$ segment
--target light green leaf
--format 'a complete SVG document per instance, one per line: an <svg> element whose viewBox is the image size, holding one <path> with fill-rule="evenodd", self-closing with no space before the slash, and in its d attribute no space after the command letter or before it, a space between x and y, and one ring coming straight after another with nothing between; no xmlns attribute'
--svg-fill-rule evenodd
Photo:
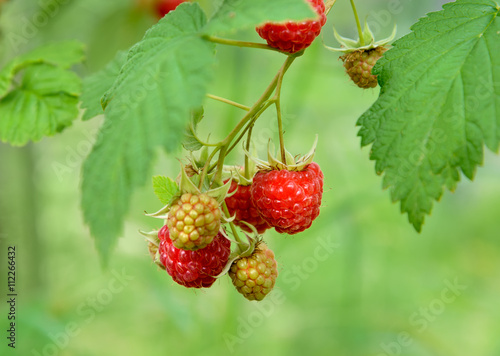
<svg viewBox="0 0 500 356"><path fill-rule="evenodd" d="M0 71L0 99L6 95L11 87L14 76L23 69L31 65L42 63L51 64L65 69L69 68L73 65L82 62L84 59L84 46L82 43L75 41L67 41L49 44L17 57L5 65Z"/></svg>
<svg viewBox="0 0 500 356"><path fill-rule="evenodd" d="M153 188L155 194L161 202L161 203L165 205L169 203L173 197L179 193L179 188L176 182L171 179L171 178L163 176L153 176Z"/></svg>
<svg viewBox="0 0 500 356"><path fill-rule="evenodd" d="M104 264L108 261L109 254L122 230L122 222L128 209L131 195L135 188L145 184L157 146L172 151L179 148L192 109L200 107L205 96L207 86L212 77L212 66L214 62L214 45L200 38L199 32L206 22L205 15L196 3L183 3L173 12L169 13L147 32L144 39L129 50L128 58L113 86L103 98L105 110L105 122L96 144L83 166L82 203L85 220L89 225Z"/></svg>
<svg viewBox="0 0 500 356"><path fill-rule="evenodd" d="M45 64L39 64L28 67L25 71L21 83L5 97L0 100L0 139L17 146L25 144L29 141L37 141L46 136L51 136L69 126L78 115L78 99L81 89L80 78L71 71Z"/></svg>
<svg viewBox="0 0 500 356"><path fill-rule="evenodd" d="M384 173L383 186L389 188L393 201L401 201L401 211L408 214L409 220L419 232L426 214L430 214L434 200L440 200L444 187L453 190L460 178L460 170L468 179L473 179L477 166L483 163L483 145L494 151L498 150L500 139L500 17L500 5L493 0L459 0L445 5L442 11L430 14L411 28L413 32L394 43L394 48L387 52L373 70L378 75L381 91L379 99L358 121L363 146L373 144L370 158L376 161L376 170L378 174Z"/></svg>
<svg viewBox="0 0 500 356"><path fill-rule="evenodd" d="M197 151L203 147L202 142L198 138L196 133L197 131L197 127L198 123L202 120L204 112L203 108L193 111L191 115L191 119L187 129L185 135L183 143L183 147L187 150L192 152Z"/></svg>
<svg viewBox="0 0 500 356"><path fill-rule="evenodd" d="M210 35L226 33L257 26L265 22L283 22L289 20L299 20L312 19L318 17L310 4L305 0L254 0L250 1L246 0L225 0L221 6L212 17L204 30L205 33Z"/></svg>
<svg viewBox="0 0 500 356"><path fill-rule="evenodd" d="M81 96L82 106L86 110L81 120L88 120L96 116L105 113L101 105L101 99L104 93L111 88L117 77L122 67L126 60L127 54L126 52L118 52L115 58L102 70L89 76L83 80L83 91Z"/></svg>

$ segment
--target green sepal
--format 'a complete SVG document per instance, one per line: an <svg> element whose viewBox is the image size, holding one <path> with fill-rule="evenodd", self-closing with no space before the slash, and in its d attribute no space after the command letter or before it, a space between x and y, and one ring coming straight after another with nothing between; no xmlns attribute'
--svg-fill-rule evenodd
<svg viewBox="0 0 500 356"><path fill-rule="evenodd" d="M197 195L201 194L200 190L187 175L184 165L181 165L181 170L180 189L180 193L181 195L187 193L189 193Z"/></svg>
<svg viewBox="0 0 500 356"><path fill-rule="evenodd" d="M147 216L155 218L162 219L166 220L168 217L168 213L170 209L171 205L171 202L167 203L169 204L164 205L161 209L154 213L150 214L144 214Z"/></svg>
<svg viewBox="0 0 500 356"><path fill-rule="evenodd" d="M160 241L158 237L158 232L159 231L155 230L148 232L144 232L146 231L139 230L139 233L144 236L147 241L153 244L158 247Z"/></svg>
<svg viewBox="0 0 500 356"><path fill-rule="evenodd" d="M223 203L227 195L231 185L231 180L227 180L229 181L225 184L217 188L212 189L206 192L207 195L215 199L219 204Z"/></svg>
<svg viewBox="0 0 500 356"><path fill-rule="evenodd" d="M219 278L228 273L233 263L237 260L241 258L251 256L255 250L255 248L260 241L259 239L251 236L245 233L248 243L239 242L230 240L237 244L238 248L230 254L228 261L221 273L213 278ZM225 237L229 239L226 234Z"/></svg>
<svg viewBox="0 0 500 356"><path fill-rule="evenodd" d="M392 34L388 37L379 41L375 41L374 35L369 26L367 20L365 20L364 28L362 33L364 45L361 45L361 39L355 40L341 36L333 26L334 35L337 41L341 44L341 48L336 48L324 45L325 48L331 51L337 52L348 53L358 50L368 50L387 45L390 42L395 38L397 31L397 25L394 25Z"/></svg>
<svg viewBox="0 0 500 356"><path fill-rule="evenodd" d="M278 170L301 171L308 165L313 162L315 152L318 141L318 135L316 135L315 140L310 151L306 155L302 156L297 156L295 157L289 152L285 149L285 162L278 159L272 152L276 151L273 144L269 140L268 147L268 160L267 162L257 158L251 155L248 151L244 149L245 154L258 165L256 166L261 170Z"/></svg>

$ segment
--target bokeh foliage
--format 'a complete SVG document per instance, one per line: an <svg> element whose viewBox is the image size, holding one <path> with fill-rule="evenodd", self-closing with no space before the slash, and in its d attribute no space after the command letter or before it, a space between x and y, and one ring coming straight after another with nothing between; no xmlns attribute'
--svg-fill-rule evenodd
<svg viewBox="0 0 500 356"><path fill-rule="evenodd" d="M335 55L322 49L319 39L291 68L283 88L287 146L294 154L307 151L316 133L321 134L316 157L325 174L325 193L321 215L307 233L291 237L268 234L267 243L276 251L281 275L277 282L279 302L265 309L240 297L226 277L206 291L184 290L150 262L146 247L137 229L159 228L158 222L143 216L144 210L151 212L161 207L149 185L135 194L122 237L108 271L103 272L79 206L81 163L89 152L101 120L77 122L63 134L20 149L0 144L0 250L1 296L5 295L5 258L8 244L18 247L18 349L13 353L2 341L1 354L31 355L49 348L56 338L65 346L57 349L57 355L155 355L169 352L181 355L210 355L231 354L225 340L230 334L241 339L234 347L234 355L254 355L257 349L266 355L385 355L383 345L394 345L405 331L411 336L398 354L410 356L500 355L500 312L498 305L500 264L499 260L500 162L498 156L486 153L485 168L479 169L474 183L464 181L455 193L446 195L435 208L422 233L416 234L384 191L368 157L368 149L361 150L355 120L377 99L377 91L363 92L350 83ZM83 74L102 68L120 49L125 50L139 39L155 19L130 1L72 0L18 50L22 51L52 40L78 39L87 44L88 62L78 70ZM219 47L213 93L250 105L258 97L283 60L280 54ZM391 14L386 1L356 1L363 17L366 13L379 20L381 35L391 32L393 22L397 22L401 36L417 18L440 7L436 1L401 1L401 12ZM36 12L32 1L18 0L2 6L0 21L2 30L1 65L17 52L4 40ZM240 112L216 102L207 102L201 130L211 131L210 118L219 123L222 136L232 128ZM332 41L331 24L344 33L355 33L348 2L339 0L325 27L325 41ZM153 174L176 176L180 152L172 156L158 155ZM265 145L268 136L277 134L271 113L256 126L255 143ZM451 302L443 301L442 293L455 279L467 288ZM334 242L333 253L317 255L315 250L330 240ZM260 40L251 30L233 35L246 40ZM109 284L124 272L133 279ZM68 324L76 333L63 343ZM4 331L6 307L2 302L0 312ZM214 3L205 0L204 8L210 11ZM234 164L241 160L241 153L233 154ZM258 325L243 330L248 323Z"/></svg>

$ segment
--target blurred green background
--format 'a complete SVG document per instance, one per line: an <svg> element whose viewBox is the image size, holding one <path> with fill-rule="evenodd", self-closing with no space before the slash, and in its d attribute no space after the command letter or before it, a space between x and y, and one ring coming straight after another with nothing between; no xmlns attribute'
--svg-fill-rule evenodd
<svg viewBox="0 0 500 356"><path fill-rule="evenodd" d="M234 290L229 278L223 278L208 290L188 290L174 283L166 273L153 266L138 230L160 228L159 222L143 216L144 211L152 212L161 207L149 185L136 193L109 270L102 272L88 228L83 223L79 204L80 168L102 120L78 121L62 134L19 149L0 143L0 296L1 355L247 355L402 355L411 356L500 355L500 238L500 157L486 152L485 167L479 169L474 183L464 180L453 195L447 192L426 222L422 234L417 234L390 199L368 158L369 148L360 149L355 120L377 99L377 90L361 91L349 81L336 54L323 50L320 39L291 67L283 88L287 148L295 154L308 151L316 133L320 133L316 159L325 173L325 189L321 214L309 231L292 237L267 232L266 241L276 254L280 273L275 290L263 303L249 302ZM142 37L146 29L157 21L138 1L63 0L0 2L0 66L13 56L48 41L75 38L87 43L88 61L77 70L84 76L98 70L120 49L126 49ZM250 105L258 98L284 60L280 54L250 50L218 47L216 77L209 92ZM427 12L438 10L444 1L431 0L410 1L357 0L360 16L368 16L378 38L389 35L395 22L398 26L398 37L408 32L410 25ZM7 348L7 246L17 246L17 349ZM202 130L226 134L239 118L241 111L207 100ZM325 43L334 46L332 24L344 35L356 36L348 0L338 0L323 31ZM261 118L255 132L255 143L263 146L277 134L272 112ZM160 151L152 174L177 176L180 153L167 157ZM260 42L252 29L231 37ZM45 23L39 13L52 4L54 10ZM209 13L218 1L201 1ZM228 163L238 164L243 156L238 151ZM28 27L39 19L32 33Z"/></svg>

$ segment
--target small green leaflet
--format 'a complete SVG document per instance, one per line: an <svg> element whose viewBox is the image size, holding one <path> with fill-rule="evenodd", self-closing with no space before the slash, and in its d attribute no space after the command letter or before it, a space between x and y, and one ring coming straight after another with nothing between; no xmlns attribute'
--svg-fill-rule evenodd
<svg viewBox="0 0 500 356"><path fill-rule="evenodd" d="M10 92L0 100L0 140L8 142L15 146L25 145L29 141L37 141L46 136L50 136L61 131L72 123L79 113L78 105L81 88L80 78L74 73L61 68L45 64L36 64L28 67L25 71L20 85Z"/></svg>
<svg viewBox="0 0 500 356"><path fill-rule="evenodd" d="M186 130L185 136L183 141L183 145L185 149L192 152L197 151L203 147L203 145L196 135L197 125L202 120L204 112L203 108L193 110L191 115L191 119L187 129Z"/></svg>
<svg viewBox="0 0 500 356"><path fill-rule="evenodd" d="M238 0L225 0L210 20L203 32L210 35L233 32L239 30L254 27L268 21L277 22L282 22L288 20L301 20L318 17L307 1L303 0Z"/></svg>
<svg viewBox="0 0 500 356"><path fill-rule="evenodd" d="M162 176L153 176L153 188L155 194L161 202L161 203L165 205L169 203L173 197L179 193L179 188L176 182L168 177Z"/></svg>
<svg viewBox="0 0 500 356"><path fill-rule="evenodd" d="M212 66L215 60L214 45L202 39L199 33L206 22L205 16L197 3L183 3L174 11L168 14L147 32L144 39L131 48L126 61L112 87L104 96L102 102L105 109L105 122L100 132L97 142L83 166L82 203L85 220L89 225L104 266L107 264L110 252L122 230L122 223L129 206L131 196L135 188L146 182L157 147L161 147L170 152L179 148L191 110L201 107L209 83L212 78ZM142 209L135 209L134 213L139 213Z"/></svg>
<svg viewBox="0 0 500 356"><path fill-rule="evenodd" d="M23 146L30 141L37 141L46 136L50 136L61 131L72 123L78 116L78 98L81 92L81 81L79 77L67 68L84 60L83 44L75 41L66 41L43 46L13 59L0 70L0 140L16 146ZM19 74L19 81L13 80Z"/></svg>
<svg viewBox="0 0 500 356"><path fill-rule="evenodd" d="M477 166L483 164L483 145L496 153L499 147L500 135L500 4L492 0L460 0L444 5L442 11L431 13L412 27L412 32L394 43L394 48L387 52L377 64L373 71L378 77L381 88L380 96L375 103L358 121L363 146L372 144L370 159L376 160L376 172L383 175L383 187L389 189L393 201L401 201L401 211L408 214L409 221L420 232L426 214L430 214L434 200L439 200L445 187L454 190L462 172L468 179L473 179Z"/></svg>
<svg viewBox="0 0 500 356"><path fill-rule="evenodd" d="M75 41L66 41L64 42L60 42L48 44L15 58L4 66L0 71L0 99L6 95L11 87L14 76L23 69L34 64L44 63L53 65L61 68L68 69L74 64L81 63L84 59L84 46L82 43Z"/></svg>
<svg viewBox="0 0 500 356"><path fill-rule="evenodd" d="M126 52L118 52L114 59L102 70L87 77L83 81L83 88L81 98L82 104L82 108L86 109L84 114L82 120L88 120L96 116L104 113L101 103L101 98L105 92L111 88L122 67L126 60L127 54Z"/></svg>

